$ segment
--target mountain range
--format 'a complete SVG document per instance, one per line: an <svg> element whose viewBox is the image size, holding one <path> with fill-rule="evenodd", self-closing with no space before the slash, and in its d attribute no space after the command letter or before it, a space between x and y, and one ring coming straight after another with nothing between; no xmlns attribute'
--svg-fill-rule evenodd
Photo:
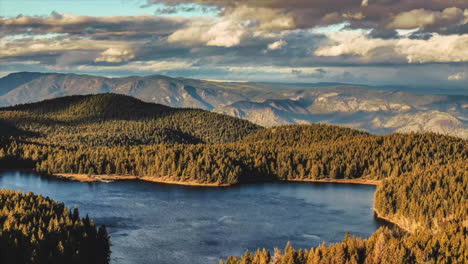
<svg viewBox="0 0 468 264"><path fill-rule="evenodd" d="M222 82L170 77L159 75L112 78L98 76L52 73L19 72L10 74L0 79L0 106L8 106L38 101L62 96L107 93L114 93L128 95L148 102L161 104L173 107L196 108L226 114L245 119L262 126L269 127L285 124L326 123L343 125L381 134L395 132L433 132L468 138L468 95L449 95L419 94L400 91L391 91L365 86L335 83L323 84L282 84L239 82Z"/></svg>

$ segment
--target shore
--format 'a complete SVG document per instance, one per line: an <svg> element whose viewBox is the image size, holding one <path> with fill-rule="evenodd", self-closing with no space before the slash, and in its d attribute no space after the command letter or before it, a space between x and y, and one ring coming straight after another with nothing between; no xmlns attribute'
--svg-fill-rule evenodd
<svg viewBox="0 0 468 264"><path fill-rule="evenodd" d="M203 183L180 181L176 181L163 177L150 177L148 176L140 177L128 175L118 176L120 175L98 175L76 174L71 174L62 173L58 174L52 174L51 176L62 178L69 180L83 182L111 182L116 181L135 180L139 180L149 182L178 185L195 186L220 187L230 186L229 184L209 183Z"/></svg>
<svg viewBox="0 0 468 264"><path fill-rule="evenodd" d="M294 182L307 182L326 183L342 183L355 184L374 185L380 185L382 181L378 180L360 179L320 179L316 180L308 179L300 179L296 180L289 180L287 181Z"/></svg>
<svg viewBox="0 0 468 264"><path fill-rule="evenodd" d="M409 233L412 233L410 228L409 228L405 225L396 220L389 217L386 217L381 214L375 207L374 210L376 217L387 222L392 224Z"/></svg>
<svg viewBox="0 0 468 264"><path fill-rule="evenodd" d="M120 175L95 175L79 174L59 173L51 175L53 176L70 180L84 182L110 182L122 180L140 180L150 182L162 183L167 184L183 185L194 186L221 187L232 186L229 184L207 183L203 183L180 181L175 181L170 179L166 177L151 177L147 176L141 177L126 175L118 176ZM305 182L328 183L340 183L355 184L374 185L378 185L382 182L380 180L358 179L320 179L316 180L308 179L299 180L298 178L293 180L289 180L286 182Z"/></svg>

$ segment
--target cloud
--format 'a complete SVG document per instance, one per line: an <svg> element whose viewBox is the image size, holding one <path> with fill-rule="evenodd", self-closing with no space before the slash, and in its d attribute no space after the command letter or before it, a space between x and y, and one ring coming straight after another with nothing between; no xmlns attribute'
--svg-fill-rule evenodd
<svg viewBox="0 0 468 264"><path fill-rule="evenodd" d="M198 12L199 13L214 13L216 12L216 8L203 6L198 6L192 5L190 4L186 5L180 4L182 5L172 6L166 6L158 8L155 12L156 15L172 15L182 13Z"/></svg>
<svg viewBox="0 0 468 264"><path fill-rule="evenodd" d="M184 26L192 20L188 18L162 18L151 15L125 16L112 16L98 17L69 14L61 14L54 12L47 16L19 16L12 18L0 17L0 35L5 36L0 39L0 58L6 59L10 58L21 57L27 60L38 60L47 65L57 64L57 68L77 64L108 63L120 63L137 59L136 56L145 55L149 57L156 57L148 54L147 50L154 50L153 45L167 45L165 38L170 34Z"/></svg>
<svg viewBox="0 0 468 264"><path fill-rule="evenodd" d="M370 29L381 28L386 28L387 25L392 22L394 14L404 14L413 10L423 9L427 12L442 13L440 18L444 21L445 17L453 17L454 8L464 10L468 8L468 2L464 0L379 0L372 1L364 0L330 0L326 1L320 0L292 0L288 1L280 0L266 0L262 1L254 0L244 0L240 1L224 0L148 0L148 4L159 4L163 3L172 7L187 4L196 4L211 7L215 7L221 10L220 15L224 17L228 16L240 8L247 8L258 9L257 13L250 17L262 16L264 13L275 12L279 17L290 16L293 18L295 29L303 29L340 23L351 20L353 28L366 28ZM425 17L427 13L416 13ZM260 19L264 24L269 21ZM422 18L423 24L427 23ZM446 22L451 23L451 18Z"/></svg>
<svg viewBox="0 0 468 264"><path fill-rule="evenodd" d="M177 69L181 69L188 68L192 67L192 63L185 61L176 61L173 60L169 61L133 61L129 63L122 65L110 66L106 66L100 65L102 66L81 65L76 67L77 70L84 71L128 71L139 72L137 71L144 72L159 72Z"/></svg>
<svg viewBox="0 0 468 264"><path fill-rule="evenodd" d="M389 39L393 39L400 38L399 32L394 29L373 29L368 35L369 37L374 38Z"/></svg>
<svg viewBox="0 0 468 264"><path fill-rule="evenodd" d="M315 78L319 79L324 78L327 73L327 71L321 68L317 69L315 69L315 70L311 72L311 71L305 72L302 70L294 69L290 72L294 75L300 78Z"/></svg>
<svg viewBox="0 0 468 264"><path fill-rule="evenodd" d="M242 6L227 10L221 18L199 18L191 22L185 27L175 31L168 37L168 41L174 43L179 43L193 45L201 45L225 47L231 47L240 45L242 41L247 38L264 37L274 37L281 33L281 31L291 29L295 27L294 22L294 18L290 15L281 13L272 9Z"/></svg>
<svg viewBox="0 0 468 264"><path fill-rule="evenodd" d="M464 80L468 79L468 74L465 72L460 72L453 74L448 77L448 80L453 81L457 81Z"/></svg>
<svg viewBox="0 0 468 264"><path fill-rule="evenodd" d="M268 45L267 48L269 50L276 50L281 49L286 46L287 46L288 43L286 41L282 40L277 40L279 41L276 41Z"/></svg>
<svg viewBox="0 0 468 264"><path fill-rule="evenodd" d="M351 13L353 12L347 12L342 14L343 18L347 19L356 20L363 20L366 16L361 12Z"/></svg>
<svg viewBox="0 0 468 264"><path fill-rule="evenodd" d="M323 71L323 69L319 69L314 67L293 67L271 66L229 66L227 67L220 67L220 68L233 72L250 72L277 73L292 74L297 75L297 73L310 74L311 74Z"/></svg>
<svg viewBox="0 0 468 264"><path fill-rule="evenodd" d="M448 25L457 24L467 23L468 19L468 9L463 10L459 8L455 7L445 8L442 12L423 9L416 9L409 11L400 13L394 17L393 21L388 24L387 27L393 29L406 29L425 28L430 26L434 26L443 27Z"/></svg>
<svg viewBox="0 0 468 264"><path fill-rule="evenodd" d="M369 1L351 0L322 0L262 1L189 0L183 1L157 1L167 4L161 12L175 12L179 15L190 11L191 5L199 12L204 8L218 10L218 16L214 15L198 17L161 17L153 15L99 17L52 13L48 16L34 16L0 17L0 56L3 71L35 71L58 70L123 75L129 74L162 72L179 76L189 76L216 79L288 80L335 81L352 82L433 83L461 86L462 82L449 81L446 77L465 70L459 66L467 60L467 24L454 24L466 22L459 16L462 9L464 17L467 7L465 1L419 0L373 0ZM424 28L408 30L386 28L402 14L423 8L422 16L436 17L432 22L406 21L406 27L424 24ZM394 73L401 68L409 73ZM204 4L197 7L193 2Z"/></svg>
<svg viewBox="0 0 468 264"><path fill-rule="evenodd" d="M28 36L51 33L61 33L69 35L85 36L95 38L123 37L138 36L142 34L149 35L163 35L168 34L185 25L190 20L186 18L168 17L158 17L151 15L125 16L106 16L102 17L75 15L76 14L61 14L54 12L47 16L24 16L20 15L13 18L0 17L0 35L30 35Z"/></svg>
<svg viewBox="0 0 468 264"><path fill-rule="evenodd" d="M231 47L240 44L241 40L246 33L245 27L240 23L232 20L214 21L210 20L195 21L185 28L177 30L168 37L168 41L172 43L179 43L189 45L205 45L210 46Z"/></svg>
<svg viewBox="0 0 468 264"><path fill-rule="evenodd" d="M22 56L36 54L57 54L66 51L78 50L97 51L106 50L110 47L114 47L114 49L123 49L128 46L128 43L123 41L98 41L86 39L77 39L73 38L59 39L34 39L29 38L25 39L15 40L0 39L0 58Z"/></svg>
<svg viewBox="0 0 468 264"><path fill-rule="evenodd" d="M367 61L378 61L382 59L382 53L387 54L383 59L391 57L387 55L392 54L405 59L408 63L453 62L468 62L468 34L462 35L452 35L446 36L435 34L430 38L426 40L405 38L384 40L385 39L373 39L369 38L362 32L341 32L329 34L330 42L317 49L314 54L318 56L336 56L351 55L359 57Z"/></svg>
<svg viewBox="0 0 468 264"><path fill-rule="evenodd" d="M101 55L94 60L97 62L106 62L117 63L121 62L128 61L134 58L135 56L134 50L131 50L133 49L127 47L123 48L116 48L112 47L107 49L100 54Z"/></svg>

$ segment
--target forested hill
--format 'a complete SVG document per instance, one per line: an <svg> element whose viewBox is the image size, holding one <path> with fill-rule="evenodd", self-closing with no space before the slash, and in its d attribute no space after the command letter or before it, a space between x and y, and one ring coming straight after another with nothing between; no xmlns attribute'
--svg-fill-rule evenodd
<svg viewBox="0 0 468 264"><path fill-rule="evenodd" d="M246 120L197 109L181 108L174 108L158 104L146 103L129 96L114 94L100 94L96 95L72 96L48 100L36 103L26 104L10 107L0 108L0 122L4 123L3 135L17 135L19 130L29 133L35 133L45 139L41 143L83 144L92 146L134 145L168 143L219 143L232 142L238 140L260 128Z"/></svg>
<svg viewBox="0 0 468 264"><path fill-rule="evenodd" d="M213 114L195 110L181 111L158 118L137 120L111 120L87 123L81 120L71 122L58 120L51 114L39 115L29 112L8 110L0 113L12 134L24 132L27 136L14 136L0 146L0 160L11 166L11 160L28 161L37 171L51 174L128 175L159 181L169 181L227 185L256 181L273 181L340 179L350 179L361 178L378 180L434 165L441 165L468 159L468 146L466 140L432 133L394 134L381 136L343 127L322 124L302 125L292 125L263 129L259 129L247 122ZM222 120L233 120L226 125ZM211 116L220 120L210 120Z"/></svg>
<svg viewBox="0 0 468 264"><path fill-rule="evenodd" d="M62 97L29 104L22 104L5 108L0 108L0 110L15 111L22 111L30 113L34 115L38 115L43 118L45 117L65 121L89 121L114 119L129 120L137 120L145 118L158 117L162 115L177 111L178 109L159 104L147 103L133 97L117 94L98 94L96 95L82 95ZM180 109L180 111L186 111L189 109Z"/></svg>

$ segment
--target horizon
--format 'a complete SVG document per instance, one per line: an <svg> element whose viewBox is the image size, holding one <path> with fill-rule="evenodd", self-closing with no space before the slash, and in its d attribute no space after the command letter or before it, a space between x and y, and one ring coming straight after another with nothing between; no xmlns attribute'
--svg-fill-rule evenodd
<svg viewBox="0 0 468 264"><path fill-rule="evenodd" d="M296 82L292 81L288 82L256 81L228 80L202 79L180 76L171 76L158 73L153 73L137 75L111 76L102 75L98 73L93 74L93 73L56 72L46 71L42 72L40 71L18 71L14 72L8 73L0 77L0 79L16 74L27 73L36 74L34 73L47 74L56 74L85 76L106 78L111 79L138 77L143 77L160 76L175 79L182 79L203 81L217 83L262 84L266 84L290 86L299 88L300 87L307 88L307 86L314 87L321 86L325 87L338 86L349 86L362 87L374 90L378 90L392 92L401 92L425 95L437 95L460 96L468 96L465 92L465 88L452 87L443 89L439 88L436 86L420 86L412 85L414 86L394 84L382 84L372 85L360 83L332 82Z"/></svg>
<svg viewBox="0 0 468 264"><path fill-rule="evenodd" d="M404 86L423 93L427 90L436 89L440 92L454 90L468 94L468 4L463 1L444 3L434 0L411 3L407 0L383 4L377 1L361 0L342 2L335 0L326 2L297 0L286 3L275 1L261 1L141 0L127 1L116 0L82 1L71 2L56 0L46 0L39 4L30 0L3 0L0 6L0 67L0 76L22 71L84 74L109 77L161 75L172 77L230 82L313 83L339 83L375 86Z"/></svg>

